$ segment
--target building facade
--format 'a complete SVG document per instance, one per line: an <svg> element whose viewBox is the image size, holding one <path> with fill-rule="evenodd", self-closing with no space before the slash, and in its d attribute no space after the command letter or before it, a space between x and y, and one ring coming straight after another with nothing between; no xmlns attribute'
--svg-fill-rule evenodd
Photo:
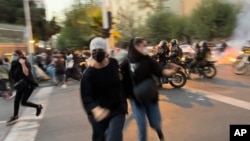
<svg viewBox="0 0 250 141"><path fill-rule="evenodd" d="M24 41L24 32L25 27L20 25L1 24L0 24L0 56L5 55L11 53L16 49L20 49L24 51L25 52L27 52L27 47Z"/></svg>

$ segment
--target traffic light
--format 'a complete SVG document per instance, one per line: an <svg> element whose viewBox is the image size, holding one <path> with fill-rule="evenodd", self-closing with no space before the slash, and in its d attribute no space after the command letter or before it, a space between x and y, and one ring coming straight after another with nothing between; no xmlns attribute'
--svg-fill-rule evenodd
<svg viewBox="0 0 250 141"><path fill-rule="evenodd" d="M112 14L109 10L107 13L108 17L108 28L107 29L103 29L103 37L105 38L109 38L110 36L110 30L112 27Z"/></svg>
<svg viewBox="0 0 250 141"><path fill-rule="evenodd" d="M109 38L110 36L110 29L103 29L103 37L105 38Z"/></svg>

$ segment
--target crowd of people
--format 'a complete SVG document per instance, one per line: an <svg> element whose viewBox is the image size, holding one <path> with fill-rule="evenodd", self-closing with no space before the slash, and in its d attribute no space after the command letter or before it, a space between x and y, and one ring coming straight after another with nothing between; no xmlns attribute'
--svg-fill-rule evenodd
<svg viewBox="0 0 250 141"><path fill-rule="evenodd" d="M129 99L138 128L138 134L139 141L147 141L146 118L147 118L151 126L156 132L160 141L165 140L161 125L161 119L160 108L158 102L158 93L157 88L153 87L155 82L153 76L161 77L174 75L179 68L177 66L173 68L164 68L167 59L172 59L173 62L181 57L182 53L178 45L178 40L174 39L170 41L170 48L167 41L160 41L159 48L157 55L159 62L152 57L148 55L148 46L147 41L143 38L138 37L131 39L130 43L125 45L120 54L110 54L107 48L106 41L100 37L95 37L90 44L90 52L44 52L40 53L35 56L35 63L43 72L49 76L54 84L66 88L68 79L71 78L80 81L80 93L82 100L83 106L88 116L88 118L93 130L92 141L122 141L123 137L122 132L125 120L125 116L127 112L127 99ZM8 81L12 82L12 88L17 89L14 105L14 113L7 124L12 124L18 120L19 103L26 106L35 108L37 117L41 114L43 107L41 104L36 104L27 101L33 91L38 85L32 72L30 64L24 55L20 50L14 51L11 66L6 59L0 59L0 82L2 87L0 91L3 95L9 95L7 86L5 85ZM147 95L142 93L144 89L150 89ZM17 72L21 72L19 75Z"/></svg>

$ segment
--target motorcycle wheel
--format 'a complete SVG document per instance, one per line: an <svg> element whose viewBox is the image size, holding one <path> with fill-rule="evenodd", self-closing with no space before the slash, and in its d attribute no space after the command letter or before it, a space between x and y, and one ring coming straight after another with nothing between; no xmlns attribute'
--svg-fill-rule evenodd
<svg viewBox="0 0 250 141"><path fill-rule="evenodd" d="M246 73L247 73L248 69L248 65L241 61L237 61L234 65L234 73L238 75L242 75Z"/></svg>
<svg viewBox="0 0 250 141"><path fill-rule="evenodd" d="M172 80L169 82L172 87L176 88L180 88L184 86L186 84L187 80L185 73L184 73L180 71L176 73L174 77L171 77L176 79L177 80Z"/></svg>
<svg viewBox="0 0 250 141"><path fill-rule="evenodd" d="M213 66L207 66L205 67L204 68L204 73L205 77L211 79L216 76L217 72L217 69Z"/></svg>

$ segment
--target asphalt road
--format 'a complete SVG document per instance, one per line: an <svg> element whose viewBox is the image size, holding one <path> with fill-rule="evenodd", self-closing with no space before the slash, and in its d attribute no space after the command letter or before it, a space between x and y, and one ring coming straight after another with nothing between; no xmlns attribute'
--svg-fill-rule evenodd
<svg viewBox="0 0 250 141"><path fill-rule="evenodd" d="M160 105L162 116L162 124L167 141L229 141L229 124L250 124L250 73L245 75L240 76L233 74L231 66L225 65L217 66L218 74L215 79L204 79L194 75L183 89L172 89L171 86L166 85L164 89L160 89ZM31 100L43 104L45 108L41 117L36 118L34 114L35 110L22 107L20 114L21 119L18 123L7 128L4 123L12 113L13 100L7 100L0 99L0 141L74 141L91 141L91 133L92 131L82 107L79 94L79 82L74 82L65 89L51 86L37 89ZM137 141L137 128L130 106L124 129L124 141ZM148 126L148 141L158 141L155 132Z"/></svg>

